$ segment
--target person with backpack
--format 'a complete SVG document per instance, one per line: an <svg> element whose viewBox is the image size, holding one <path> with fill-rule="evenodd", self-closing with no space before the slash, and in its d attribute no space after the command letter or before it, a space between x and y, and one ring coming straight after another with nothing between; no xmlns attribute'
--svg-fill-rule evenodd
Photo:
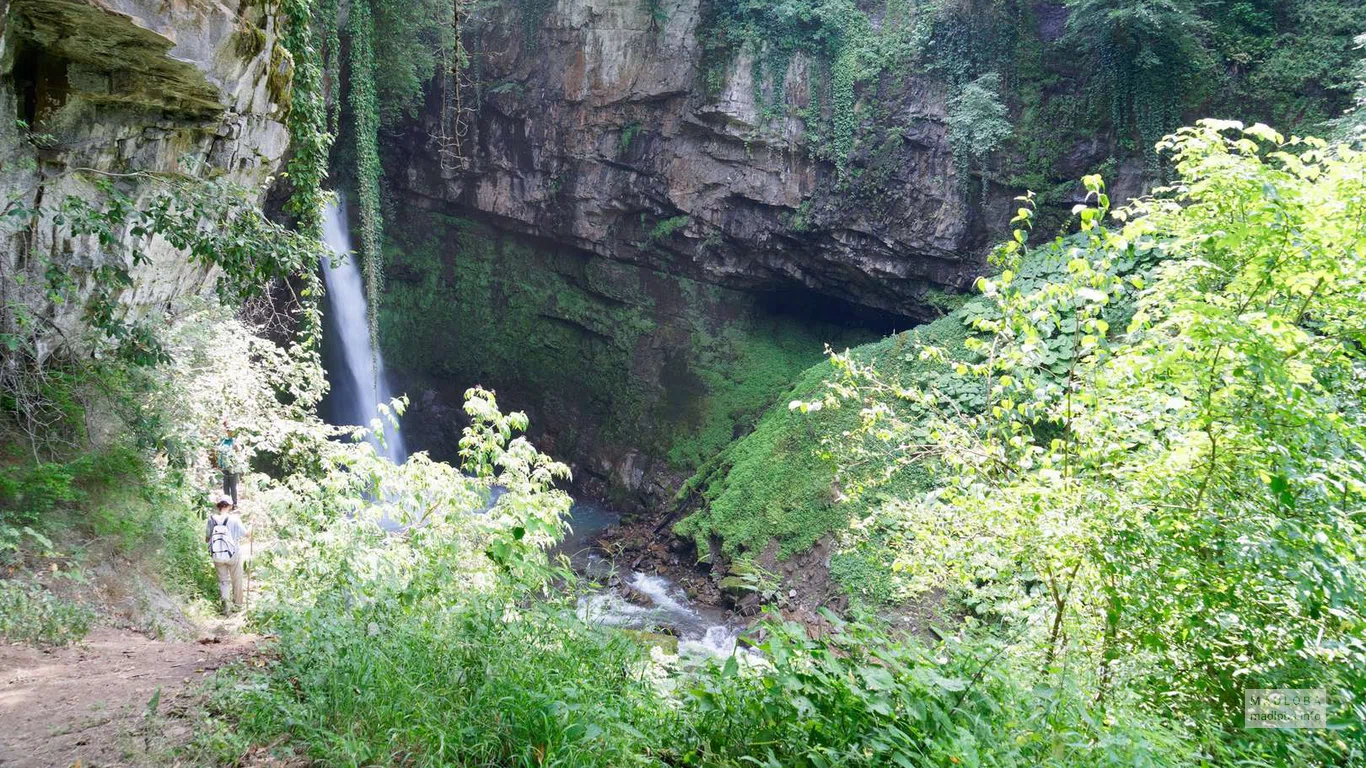
<svg viewBox="0 0 1366 768"><path fill-rule="evenodd" d="M242 446L237 439L236 429L232 427L228 419L222 420L223 435L212 452L215 466L223 473L223 494L230 496L234 507L238 502L238 481L246 469Z"/></svg>
<svg viewBox="0 0 1366 768"><path fill-rule="evenodd" d="M244 606L244 568L245 542L249 537L249 533L236 513L233 499L224 493L217 501L214 513L210 515L206 524L206 537L212 562L216 568L224 615Z"/></svg>

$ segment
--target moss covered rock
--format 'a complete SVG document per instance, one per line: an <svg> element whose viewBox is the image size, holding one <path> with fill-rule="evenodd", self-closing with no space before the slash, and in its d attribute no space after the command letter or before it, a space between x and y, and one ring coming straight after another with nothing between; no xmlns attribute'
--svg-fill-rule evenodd
<svg viewBox="0 0 1366 768"><path fill-rule="evenodd" d="M897 473L889 482L876 484L873 489L850 498L837 476L830 443L856 427L860 417L856 407L831 408L805 413L788 408L788 401L820 399L836 372L828 360L809 367L760 419L753 431L730 444L687 483L679 497L700 499L699 508L676 525L675 532L696 539L698 550L724 570L750 556L771 551L779 562L809 550L826 536L842 541L851 521L863 519L886 500L930 488L934 478L928 467L914 466ZM952 357L966 357L968 307L910 331L853 349L853 355L864 364L874 365L885 378L908 386L942 374L940 367L920 360L917 343L939 347ZM874 602L891 599L893 590L880 550L877 530L848 541L829 558L828 569L844 589ZM876 463L849 471L844 480L855 483L880 475L888 466ZM971 400L973 393L963 392L964 400Z"/></svg>
<svg viewBox="0 0 1366 768"><path fill-rule="evenodd" d="M597 475L620 495L646 505L668 501L678 481L747 430L799 373L821 359L826 343L841 348L873 339L878 332L824 318L819 307L775 308L768 298L511 234L471 220L423 211L409 211L396 223L386 258L390 276L381 316L381 342L390 367L410 380L410 388L448 389L447 401L474 383L498 389L502 401L530 411L550 450L579 464L580 474Z"/></svg>

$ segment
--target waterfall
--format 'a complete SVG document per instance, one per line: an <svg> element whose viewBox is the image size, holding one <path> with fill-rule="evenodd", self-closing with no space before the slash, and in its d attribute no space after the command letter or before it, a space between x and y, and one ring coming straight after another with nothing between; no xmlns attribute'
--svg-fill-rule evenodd
<svg viewBox="0 0 1366 768"><path fill-rule="evenodd" d="M351 249L351 243L343 208L336 202L328 204L324 215L323 230L325 246L339 259L324 255L323 271L326 290L325 305L340 341L340 355L343 370L327 370L331 390L333 422L343 425L370 426L373 419L379 418L377 404L390 402L392 394L387 384L382 360L378 351L372 348L367 319L367 309L361 272ZM402 463L407 456L401 435L387 419L382 419L384 430L384 446L372 437L378 451L396 463Z"/></svg>

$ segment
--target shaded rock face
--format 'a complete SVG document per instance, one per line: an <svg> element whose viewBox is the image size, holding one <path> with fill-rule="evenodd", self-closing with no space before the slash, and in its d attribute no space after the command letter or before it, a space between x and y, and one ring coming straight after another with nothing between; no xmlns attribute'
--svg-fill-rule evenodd
<svg viewBox="0 0 1366 768"><path fill-rule="evenodd" d="M386 366L412 400L403 424L408 447L455 461L463 419L460 404L464 389L477 384L496 390L502 408L527 411L538 446L573 465L576 480L594 495L610 496L622 511L663 507L689 472L744 431L807 368L820 360L825 343L842 349L876 339L894 326L873 328L865 312L816 295L759 294L706 283L663 270L605 258L574 247L508 233L481 221L424 210L413 204L389 220L388 280L379 318Z"/></svg>
<svg viewBox="0 0 1366 768"><path fill-rule="evenodd" d="M282 121L287 108L292 62L277 40L277 20L264 4L230 0L208 5L188 0L89 0L14 0L0 14L0 198L9 210L24 209L35 212L0 227L5 301L25 304L40 326L51 330L41 339L43 357L65 340L78 338L93 269L116 261L131 274L131 285L116 296L133 318L156 315L180 297L212 290L216 276L213 267L188 262L183 254L158 239L146 245L146 261L137 266L89 237L72 237L55 219L69 195L97 201L99 184L111 184L141 203L159 192L154 175L223 176L248 188L263 189L285 154L289 137ZM75 301L52 303L47 297L44 275L52 267L72 279Z"/></svg>
<svg viewBox="0 0 1366 768"><path fill-rule="evenodd" d="M927 291L961 289L979 273L989 236L981 222L1009 220L1011 192L962 177L949 148L944 84L910 74L865 90L855 108L897 128L859 144L844 173L809 143L829 126L828 114L806 125L803 115L828 77L827 65L796 55L780 80L755 81L754 57L742 51L720 66L704 57L702 0L663 0L658 17L640 0L561 0L535 19L520 14L535 3L501 3L465 29L474 83L463 90L469 125L457 144L438 88L423 114L403 131L382 137L382 154L396 205L390 219L389 287L381 317L383 354L415 401L409 443L448 456L460 391L476 383L499 390L500 404L529 411L542 448L574 464L578 476L628 510L666 508L685 477L754 423L830 345L859 344L936 316Z"/></svg>
<svg viewBox="0 0 1366 768"><path fill-rule="evenodd" d="M811 156L809 127L799 115L822 76L820 65L798 55L781 81L755 84L753 58L741 52L726 65L722 84L707 86L698 31L702 10L699 0L664 0L658 21L639 0L561 0L539 20L522 19L511 3L469 34L479 100L459 149L440 163L438 109L387 148L389 175L408 194L486 216L503 228L552 240L612 259L639 264L742 290L771 290L795 287L920 320L932 315L922 298L930 287L959 288L977 274L987 239L981 221L1002 221L1011 193L991 188L981 195L955 169L944 120L946 91L934 81L907 75L895 87L864 95L857 109L871 109L874 99L899 130L895 138L861 147L850 161L870 170L855 177ZM795 109L770 117L762 102L780 90Z"/></svg>

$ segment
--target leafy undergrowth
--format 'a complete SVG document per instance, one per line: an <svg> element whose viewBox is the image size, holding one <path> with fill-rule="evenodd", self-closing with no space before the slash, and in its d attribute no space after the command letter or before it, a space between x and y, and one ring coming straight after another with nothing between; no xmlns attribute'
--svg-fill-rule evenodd
<svg viewBox="0 0 1366 768"><path fill-rule="evenodd" d="M62 646L78 642L86 636L95 620L95 612L84 604L59 596L37 584L8 579L0 582L0 637L10 641L41 646Z"/></svg>
<svg viewBox="0 0 1366 768"><path fill-rule="evenodd" d="M754 431L731 443L689 481L679 498L699 490L704 507L677 524L677 533L697 539L699 553L708 553L711 539L722 541L722 554L729 559L763 551L770 541L778 541L780 559L808 549L824 536L845 534L851 522L863 520L886 499L922 492L934 485L930 469L921 465L899 473L888 482L889 464L873 460L836 467L830 441L857 429L863 416L857 408L830 407L812 411L789 408L789 401L822 398L837 375L827 360L806 370L782 400L763 414ZM942 348L952 359L969 356L963 344L971 333L967 324L979 302L974 302L924 326L852 350L849 354L908 388L942 377L943 365L919 358L921 344ZM831 570L850 593L875 604L892 601L897 596L874 535L836 555ZM980 392L970 383L955 393L965 408L980 400Z"/></svg>
<svg viewBox="0 0 1366 768"><path fill-rule="evenodd" d="M1052 688L1078 687L1099 704L1127 696L1135 708L1185 730L1181 740L1214 765L1355 765L1366 755L1362 692L1366 683L1366 620L1362 616L1366 427L1363 423L1362 276L1366 273L1365 154L1351 147L1282 136L1265 126L1206 120L1163 141L1180 177L1178 184L1113 213L1117 226L1104 226L1111 207L1100 178L1087 177L1088 204L1077 206L1080 234L1035 246L1029 243L1033 199L1023 197L1013 241L993 254L1000 275L979 280L982 297L958 310L972 325L962 354L923 339L910 353L913 364L931 362L941 373L907 381L900 367L863 350L831 356L834 372L804 383L817 397L797 400L722 457L733 462L698 486L712 506L679 528L736 552L776 536L787 546L812 542L811 527L845 525L838 515L812 518L810 496L791 504L768 484L794 449L832 462L828 474L805 480L808 495L832 478L851 509L844 550L831 564L847 580L891 580L891 592L909 597L947 595L967 637L1009 637L1014 661L1033 655L1037 667L1018 672ZM1328 727L1261 733L1244 697L1259 689L1315 690ZM914 488L929 467L934 487ZM1054 266L1044 276L1033 271L1041 258Z"/></svg>
<svg viewBox="0 0 1366 768"><path fill-rule="evenodd" d="M980 363L987 354L970 346L989 337L976 327L1001 319L1000 309L991 299L976 295L939 319L910 330L842 353L852 364L875 372L887 395L871 407L845 397L841 374L829 359L806 370L779 403L764 412L754 431L730 443L689 480L677 497L701 496L699 508L674 527L678 534L695 538L700 553L711 553L711 542L720 541L722 559L731 560L761 552L776 540L780 559L806 551L825 536L834 536L840 544L830 563L831 573L847 594L873 607L894 604L907 597L903 578L892 569L897 541L909 533L893 523L887 508L930 491L940 483L935 454L921 434L908 444L890 431L865 429L870 421L885 417L898 424L918 424L941 409L959 415L980 413L986 402L987 385L959 372L958 365ZM1028 254L1017 267L1016 286L1021 291L1041 290L1068 274L1069 250L1083 244L1074 234ZM1058 378L1068 373L1070 347L1082 334L1075 320L1065 319L1049 329L1039 341L1039 367L1043 376ZM1118 275L1136 274L1151 269L1156 257L1149 248L1119 258L1111 268ZM1105 308L1108 323L1121 328L1133 312L1132 302L1126 299ZM938 401L932 407L899 394L912 391L933 392Z"/></svg>
<svg viewBox="0 0 1366 768"><path fill-rule="evenodd" d="M179 323L153 327L157 346L172 359L165 364L132 364L116 356L82 367L54 360L43 381L42 398L62 404L61 415L40 434L24 432L8 412L0 431L0 575L25 581L22 601L16 596L1 610L9 637L79 640L93 610L102 622L130 626L154 636L191 629L186 613L209 613L218 596L216 574L204 552L203 525L210 495L217 487L218 475L208 467L208 449L217 437L222 415L231 413L261 452L282 447L297 430L313 429L318 440L326 440L326 427L301 415L311 402L291 365L306 366L251 332L218 303L195 300L180 309ZM264 477L254 476L242 481L245 495ZM221 359L253 361L224 369ZM243 513L250 519L253 509L248 495ZM288 389L289 406L276 399Z"/></svg>
<svg viewBox="0 0 1366 768"><path fill-rule="evenodd" d="M196 495L186 489L178 476L163 474L147 463L138 451L117 443L107 448L77 454L68 461L14 461L0 470L0 571L11 577L0 583L0 635L13 641L41 645L64 645L80 641L94 624L105 619L128 623L159 636L184 620L180 609L169 604L154 609L152 594L167 589L188 606L204 606L217 594L214 573L203 555Z"/></svg>
<svg viewBox="0 0 1366 768"><path fill-rule="evenodd" d="M1169 766L1193 764L1177 733L1131 714L1110 722L1079 691L1022 685L1023 676L1001 662L1002 646L945 644L936 650L889 636L869 625L838 622L838 631L813 641L799 624L769 624L757 657L746 655L688 670L614 630L586 626L566 604L551 600L516 611L496 601L425 617L400 609L362 617L350 613L286 629L273 649L275 658L264 668L243 667L217 676L196 742L182 755L198 763L235 764L256 745L271 744L279 757L300 755L326 765L668 766L875 767L894 765L1092 766Z"/></svg>
<svg viewBox="0 0 1366 768"><path fill-rule="evenodd" d="M668 766L853 766L973 764L1011 766L1178 765L1183 758L1176 731L1134 711L1119 696L1104 707L1064 687L1041 689L1020 668L1033 662L995 638L928 646L827 614L832 632L812 640L803 626L775 621L755 637L758 653L693 667L618 630L584 623L577 615L574 577L549 563L544 548L561 536L570 499L553 485L567 472L517 435L528 426L524 414L501 414L491 393L467 392L471 422L462 439L464 472L417 454L397 468L364 444L315 443L308 446L319 461L261 489L257 533L276 543L258 561L259 595L251 610L256 627L274 636L264 667L245 666L219 677L192 743L180 757L194 763L236 764L265 750L328 765ZM495 484L506 489L484 514L474 514ZM401 532L385 533L381 519L405 525Z"/></svg>

